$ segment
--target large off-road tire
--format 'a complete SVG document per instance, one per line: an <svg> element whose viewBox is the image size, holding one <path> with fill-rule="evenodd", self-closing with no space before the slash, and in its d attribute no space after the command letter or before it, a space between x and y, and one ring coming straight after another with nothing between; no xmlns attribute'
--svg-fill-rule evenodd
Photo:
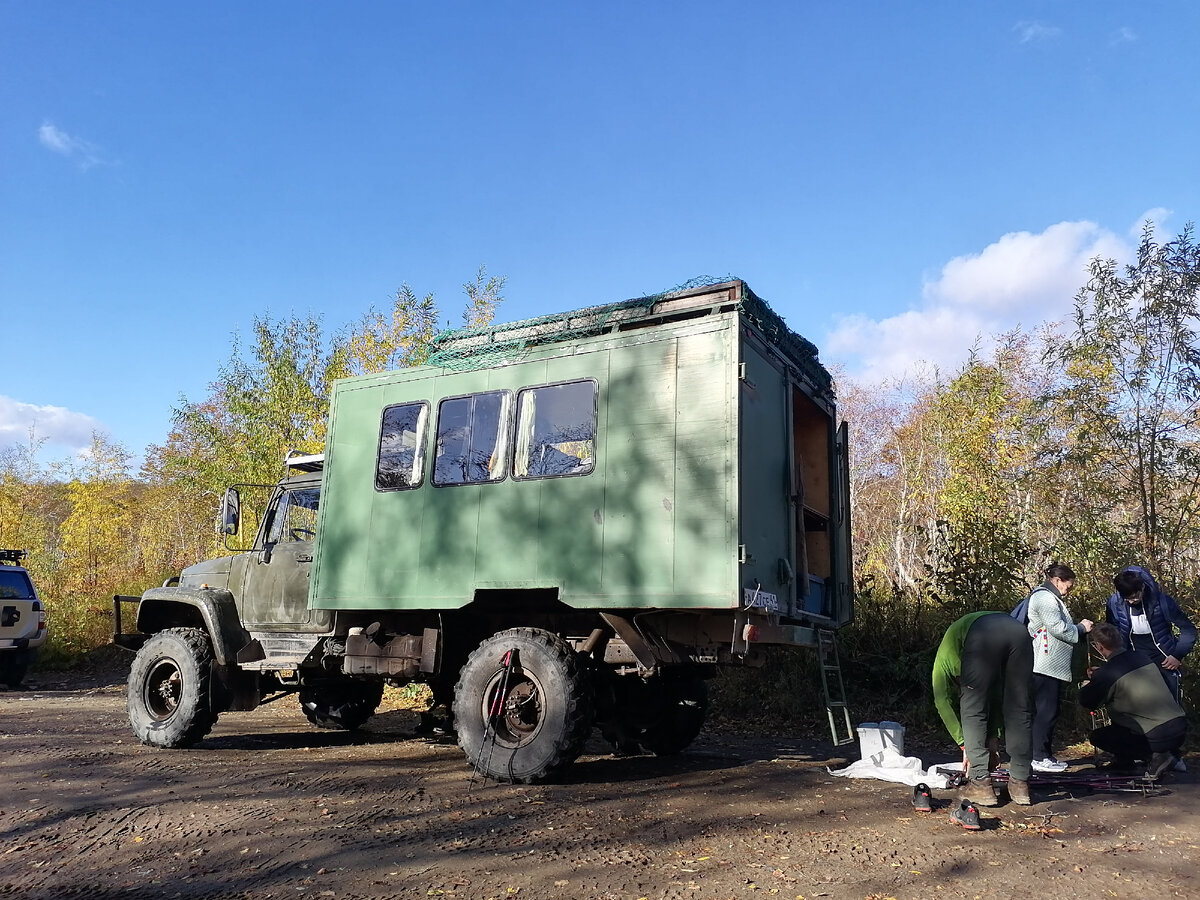
<svg viewBox="0 0 1200 900"><path fill-rule="evenodd" d="M383 686L381 682L368 682L347 679L343 682L300 688L299 701L303 712L310 722L317 727L353 731L362 726L375 712L382 700Z"/></svg>
<svg viewBox="0 0 1200 900"><path fill-rule="evenodd" d="M671 679L663 685L664 696L660 719L646 728L640 738L640 742L644 749L658 756L678 754L691 744L702 730L708 709L708 695L706 682L698 677Z"/></svg>
<svg viewBox="0 0 1200 900"><path fill-rule="evenodd" d="M210 731L217 718L210 701L210 683L213 654L209 638L203 630L191 628L175 628L162 631L150 637L139 650L132 664L128 681L127 700L128 713L133 732L145 744L167 748L187 747L197 743Z"/></svg>
<svg viewBox="0 0 1200 900"><path fill-rule="evenodd" d="M582 660L563 639L541 629L518 628L498 633L484 641L470 656L462 669L456 688L453 708L459 744L471 765L483 776L506 782L532 783L553 776L574 761L582 751L593 723L593 700L590 682Z"/></svg>

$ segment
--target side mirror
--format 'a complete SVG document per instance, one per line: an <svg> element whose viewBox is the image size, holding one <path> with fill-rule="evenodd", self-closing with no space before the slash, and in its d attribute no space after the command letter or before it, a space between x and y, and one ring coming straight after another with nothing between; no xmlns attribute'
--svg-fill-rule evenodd
<svg viewBox="0 0 1200 900"><path fill-rule="evenodd" d="M228 536L237 534L240 526L240 496L237 489L232 487L227 489L222 499L220 510L220 527L221 533Z"/></svg>

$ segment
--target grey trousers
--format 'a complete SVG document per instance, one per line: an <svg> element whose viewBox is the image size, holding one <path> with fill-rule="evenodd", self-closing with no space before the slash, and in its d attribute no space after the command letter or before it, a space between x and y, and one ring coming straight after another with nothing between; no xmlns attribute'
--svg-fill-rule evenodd
<svg viewBox="0 0 1200 900"><path fill-rule="evenodd" d="M1033 659L1032 642L1025 625L1002 612L977 618L968 631L961 651L960 712L966 754L973 774L986 773L988 762L987 736L991 703L998 702L1002 704L1006 749L1010 757L1009 774L1012 779L1027 781L1031 773L1031 725L1032 713L1031 690ZM1000 690L1002 698L997 702L996 689Z"/></svg>

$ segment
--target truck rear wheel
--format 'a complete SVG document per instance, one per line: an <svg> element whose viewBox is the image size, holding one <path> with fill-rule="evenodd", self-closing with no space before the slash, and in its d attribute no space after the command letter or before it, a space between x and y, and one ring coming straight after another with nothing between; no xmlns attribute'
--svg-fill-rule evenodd
<svg viewBox="0 0 1200 900"><path fill-rule="evenodd" d="M352 731L358 729L374 714L382 699L383 687L381 683L349 680L344 683L322 685L314 687L302 688L299 692L299 701L304 714L313 725L323 728Z"/></svg>
<svg viewBox="0 0 1200 900"><path fill-rule="evenodd" d="M131 667L127 691L127 707L132 730L142 743L165 748L179 748L194 745L210 731L218 716L211 708L209 691L213 653L208 637L203 630L191 628L174 628L162 631L150 637L138 652Z"/></svg>
<svg viewBox="0 0 1200 900"><path fill-rule="evenodd" d="M653 725L647 726L639 741L645 749L658 756L678 754L691 744L702 730L706 717L708 704L707 683L700 678L691 677L671 680L664 686L665 696L660 718Z"/></svg>
<svg viewBox="0 0 1200 900"><path fill-rule="evenodd" d="M580 658L565 641L546 631L529 627L506 630L486 639L468 658L455 689L454 712L459 744L473 767L484 776L507 782L531 783L554 775L574 761L581 753L593 722L593 701L588 677Z"/></svg>

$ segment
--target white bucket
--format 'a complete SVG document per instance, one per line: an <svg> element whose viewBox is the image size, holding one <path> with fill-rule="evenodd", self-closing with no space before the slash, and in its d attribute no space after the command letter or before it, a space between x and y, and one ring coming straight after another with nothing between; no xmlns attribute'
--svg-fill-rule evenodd
<svg viewBox="0 0 1200 900"><path fill-rule="evenodd" d="M905 728L900 723L892 721L884 721L877 723L862 723L857 727L860 749L860 757L865 760L874 757L882 758L882 754L885 749L891 749L901 756L904 756L904 734Z"/></svg>

